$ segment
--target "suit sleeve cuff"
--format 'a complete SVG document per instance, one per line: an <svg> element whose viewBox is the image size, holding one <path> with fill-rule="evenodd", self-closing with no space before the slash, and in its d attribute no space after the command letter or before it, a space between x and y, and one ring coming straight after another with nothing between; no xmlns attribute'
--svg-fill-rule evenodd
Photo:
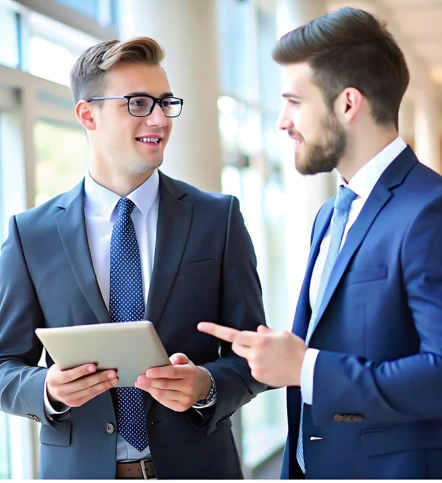
<svg viewBox="0 0 442 483"><path fill-rule="evenodd" d="M309 348L306 353L304 359L301 370L301 393L303 402L306 404L312 405L313 399L313 385L314 371L317 357L320 351L316 349Z"/></svg>

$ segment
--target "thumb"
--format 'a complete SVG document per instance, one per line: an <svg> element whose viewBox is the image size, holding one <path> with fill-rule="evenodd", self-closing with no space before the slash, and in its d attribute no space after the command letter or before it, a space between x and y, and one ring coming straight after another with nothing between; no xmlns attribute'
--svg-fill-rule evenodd
<svg viewBox="0 0 442 483"><path fill-rule="evenodd" d="M185 354L179 353L175 353L177 354L173 354L170 358L172 365L177 365L186 364L190 362L188 358Z"/></svg>
<svg viewBox="0 0 442 483"><path fill-rule="evenodd" d="M271 333L272 331L273 330L263 325L259 325L257 329L257 332L263 334L267 333Z"/></svg>

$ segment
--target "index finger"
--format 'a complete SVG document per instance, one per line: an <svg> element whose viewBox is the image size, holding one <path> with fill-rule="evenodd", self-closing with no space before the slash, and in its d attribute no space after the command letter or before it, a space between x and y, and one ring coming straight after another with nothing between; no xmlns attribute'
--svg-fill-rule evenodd
<svg viewBox="0 0 442 483"><path fill-rule="evenodd" d="M257 333L249 331L242 331L235 329L219 325L214 323L208 322L200 322L197 327L199 331L203 332L216 337L222 340L229 342L234 343L245 346L251 346L253 342L258 335Z"/></svg>

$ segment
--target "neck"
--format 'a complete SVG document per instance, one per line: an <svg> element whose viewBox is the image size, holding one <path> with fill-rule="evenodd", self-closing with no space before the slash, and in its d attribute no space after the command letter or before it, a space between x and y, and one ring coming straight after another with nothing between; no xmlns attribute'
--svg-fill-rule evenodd
<svg viewBox="0 0 442 483"><path fill-rule="evenodd" d="M142 173L132 174L115 172L115 171L99 169L91 163L89 167L89 171L90 175L94 181L109 190L113 192L122 198L124 198L140 186L152 175L153 171Z"/></svg>
<svg viewBox="0 0 442 483"><path fill-rule="evenodd" d="M352 179L355 174L374 157L398 137L397 129L394 126L388 127L377 126L370 129L366 127L361 131L359 136L354 136L352 140L349 135L347 148L344 156L338 164L337 169L343 178L348 182Z"/></svg>

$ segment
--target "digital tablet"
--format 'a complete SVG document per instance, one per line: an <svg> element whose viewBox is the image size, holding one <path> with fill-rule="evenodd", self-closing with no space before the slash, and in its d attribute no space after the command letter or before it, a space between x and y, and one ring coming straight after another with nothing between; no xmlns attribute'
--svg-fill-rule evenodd
<svg viewBox="0 0 442 483"><path fill-rule="evenodd" d="M113 369L117 370L119 381L116 387L133 387L138 376L144 374L148 368L169 365L170 363L167 353L152 323L148 321L132 322L106 323L54 328L40 328L35 330L36 334L55 363L63 370L89 363L97 364L98 370Z"/></svg>

